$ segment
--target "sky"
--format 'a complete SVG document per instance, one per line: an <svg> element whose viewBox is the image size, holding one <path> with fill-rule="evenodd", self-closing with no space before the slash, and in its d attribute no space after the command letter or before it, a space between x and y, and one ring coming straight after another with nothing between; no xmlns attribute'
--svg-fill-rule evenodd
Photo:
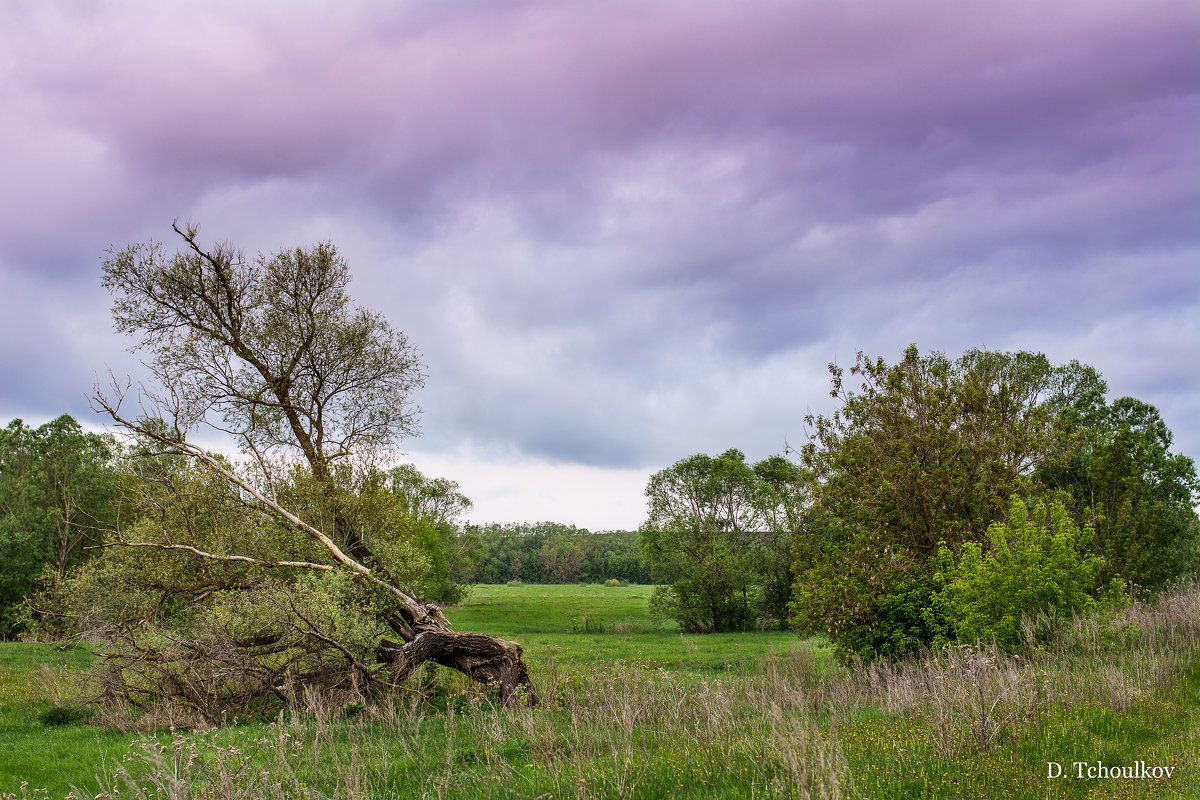
<svg viewBox="0 0 1200 800"><path fill-rule="evenodd" d="M644 520L647 477L686 456L738 448L755 461L806 441L805 414L832 412L827 364L852 365L859 350L893 363L910 343L955 357L967 349L1028 350L1097 367L1114 397L1130 395L1155 405L1175 435L1175 452L1200 457L1200 2L670 2L478 3L386 2L15 2L0 3L0 419L40 423L66 412L101 427L87 400L99 376L146 373L113 326L99 271L107 249L155 239L173 247L172 219L199 223L202 243L230 242L252 254L331 240L350 264L356 301L383 314L420 349L430 377L418 396L422 435L402 441L402 460L461 484L473 522L556 521L596 530L634 528Z"/></svg>

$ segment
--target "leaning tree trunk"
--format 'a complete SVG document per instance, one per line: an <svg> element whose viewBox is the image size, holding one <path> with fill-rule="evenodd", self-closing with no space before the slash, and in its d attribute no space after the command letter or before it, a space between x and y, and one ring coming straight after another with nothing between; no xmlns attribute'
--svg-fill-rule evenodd
<svg viewBox="0 0 1200 800"><path fill-rule="evenodd" d="M503 707L515 707L523 702L532 707L538 703L538 698L522 656L522 645L489 634L455 632L437 605L418 600L394 589L396 593L409 598L410 603L402 603L404 619L390 617L385 621L405 642L399 643L384 639L375 650L376 657L382 662L389 664L393 681L403 682L422 664L428 661L457 670L475 681L499 688Z"/></svg>
<svg viewBox="0 0 1200 800"><path fill-rule="evenodd" d="M376 656L392 665L393 680L400 681L406 679L420 664L429 661L460 671L474 680L499 687L503 707L515 707L523 702L531 706L537 705L538 698L521 657L522 649L519 644L486 634L428 630L416 635L414 639L402 645L385 639L376 649Z"/></svg>
<svg viewBox="0 0 1200 800"><path fill-rule="evenodd" d="M523 702L531 706L539 702L518 644L489 634L455 632L438 605L418 599L410 589L402 589L380 569L373 570L341 549L327 534L304 521L236 474L199 446L151 427L122 418L114 405L98 394L95 399L116 422L131 431L158 442L176 453L194 458L256 500L266 510L293 525L321 544L330 555L333 563L320 563L305 561L271 561L240 555L207 553L187 544L143 542L117 542L113 545L186 551L205 558L274 567L304 568L322 571L340 571L374 584L388 592L398 604L401 613L382 620L404 641L399 643L384 639L375 649L376 659L390 667L392 682L398 683L410 676L420 665L428 661L460 671L475 681L499 688L504 707L513 707ZM354 662L361 669L367 666Z"/></svg>
<svg viewBox="0 0 1200 800"><path fill-rule="evenodd" d="M537 705L538 699L522 657L522 645L487 634L455 632L438 605L416 598L409 589L401 590L376 561L360 535L343 536L342 540L351 542L351 553L361 562L366 562L400 602L402 617L391 615L383 621L404 641L400 643L385 639L375 649L376 659L389 665L392 680L396 683L404 682L423 662L430 661L459 671L476 681L499 688L504 707L512 707L524 701L530 706ZM340 513L335 515L335 528L353 532Z"/></svg>

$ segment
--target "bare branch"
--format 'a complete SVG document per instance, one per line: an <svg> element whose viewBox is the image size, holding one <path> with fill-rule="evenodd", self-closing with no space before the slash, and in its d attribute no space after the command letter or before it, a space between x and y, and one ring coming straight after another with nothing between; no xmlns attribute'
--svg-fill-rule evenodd
<svg viewBox="0 0 1200 800"><path fill-rule="evenodd" d="M93 399L118 425L166 446L174 453L194 458L228 481L244 490L272 512L307 534L323 545L341 565L391 593L402 605L417 629L431 624L441 629L448 629L449 624L437 605L423 602L389 583L374 576L371 570L342 551L328 535L304 521L266 496L255 487L231 471L204 449L186 440L174 438L150 427L124 418L114 406L98 392Z"/></svg>
<svg viewBox="0 0 1200 800"><path fill-rule="evenodd" d="M157 549L186 551L207 559L247 563L259 566L270 567L295 567L327 571L335 571L336 567L326 564L302 561L265 560L239 555L226 555L209 553L189 545L148 542L126 542L118 541L92 546L84 549L100 549L110 547L148 547Z"/></svg>

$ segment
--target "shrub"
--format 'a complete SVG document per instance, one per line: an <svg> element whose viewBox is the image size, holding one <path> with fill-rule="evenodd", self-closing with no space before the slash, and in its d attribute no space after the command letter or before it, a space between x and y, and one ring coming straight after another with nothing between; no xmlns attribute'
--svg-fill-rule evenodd
<svg viewBox="0 0 1200 800"><path fill-rule="evenodd" d="M879 597L870 616L870 623L847 627L836 646L839 657L847 663L857 657L868 662L877 657L896 659L915 654L932 643L945 643L951 630L951 624L935 601L936 589L928 580L914 578L906 581L894 590Z"/></svg>
<svg viewBox="0 0 1200 800"><path fill-rule="evenodd" d="M657 586L652 593L649 602L650 615L656 618L675 620L683 631L690 633L725 632L754 630L757 619L748 597L741 594L726 594L711 592L703 585L689 579L682 579L669 586Z"/></svg>
<svg viewBox="0 0 1200 800"><path fill-rule="evenodd" d="M958 639L966 642L991 641L1009 649L1021 641L1022 618L1042 617L1065 620L1103 604L1118 608L1129 600L1119 580L1104 588L1098 580L1105 563L1100 556L1080 556L1079 542L1094 535L1089 525L1081 532L1071 519L1061 501L1041 499L1031 512L1020 498L1012 496L1009 506L1009 521L993 523L988 530L988 553L978 543L966 542L956 560L944 544L938 549L936 582L944 584L933 600L933 608L950 619Z"/></svg>

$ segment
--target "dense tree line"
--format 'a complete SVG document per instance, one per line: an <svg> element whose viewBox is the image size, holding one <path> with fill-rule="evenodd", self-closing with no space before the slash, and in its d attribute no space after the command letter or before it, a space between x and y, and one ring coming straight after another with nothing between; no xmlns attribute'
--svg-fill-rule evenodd
<svg viewBox="0 0 1200 800"><path fill-rule="evenodd" d="M457 555L452 570L455 579L465 583L504 583L515 580L527 583L591 583L619 580L635 583L650 583L651 576L643 561L636 533L623 531L594 532L564 524L542 522L538 523L467 525L457 539L453 550Z"/></svg>
<svg viewBox="0 0 1200 800"><path fill-rule="evenodd" d="M112 437L83 431L77 420L65 415L34 429L17 418L0 432L0 639L15 634L20 619L28 619L34 611L25 600L41 586L61 581L69 569L81 563L91 553L87 548L99 543L120 517L120 476L114 466L119 448Z"/></svg>

